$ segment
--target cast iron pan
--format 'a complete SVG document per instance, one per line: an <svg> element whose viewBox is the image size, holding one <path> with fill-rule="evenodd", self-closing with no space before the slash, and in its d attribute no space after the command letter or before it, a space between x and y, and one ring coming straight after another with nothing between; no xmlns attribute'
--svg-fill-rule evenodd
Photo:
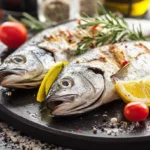
<svg viewBox="0 0 150 150"><path fill-rule="evenodd" d="M117 134L108 135L108 133L104 131L102 126L106 124L103 119L103 114L107 114L108 116L107 120L109 121L111 117L117 117L119 121L125 121L125 118L123 116L123 109L125 105L121 100L115 101L83 115L77 116L68 117L60 118L51 118L49 111L45 108L44 104L40 104L35 101L37 89L31 90L23 90L19 89L13 90L0 87L0 118L7 122L19 130L26 134L36 138L45 142L51 143L74 149L93 150L104 149L106 150L111 148L117 150L137 149L138 150L145 149L149 149L150 145L150 117L144 122L139 126L134 125L136 124L129 123L128 127L123 129L119 128L111 128L111 130L115 130ZM94 126L98 127L97 134L93 134L92 128ZM10 96L7 95L7 91L12 91L12 95Z"/></svg>

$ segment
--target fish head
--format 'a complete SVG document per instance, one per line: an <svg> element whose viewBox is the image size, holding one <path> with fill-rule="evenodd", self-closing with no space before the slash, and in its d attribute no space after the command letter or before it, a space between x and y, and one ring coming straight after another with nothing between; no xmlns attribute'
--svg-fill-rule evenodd
<svg viewBox="0 0 150 150"><path fill-rule="evenodd" d="M104 90L104 81L103 74L101 70L95 68L91 68L87 66L74 64L69 64L71 65L66 66L52 86L47 96L46 100L46 104L51 111L53 116L65 116L77 114L80 114L84 112L88 111L91 106L96 103L98 99L102 94Z"/></svg>
<svg viewBox="0 0 150 150"><path fill-rule="evenodd" d="M39 81L41 82L42 79L40 79L44 77L42 75L43 71L43 67L42 63L39 59L37 55L39 55L39 52L38 54L33 51L25 50L23 51L17 51L8 56L3 62L1 66L0 67L0 85L5 87L22 88L32 88L37 86L40 84Z"/></svg>

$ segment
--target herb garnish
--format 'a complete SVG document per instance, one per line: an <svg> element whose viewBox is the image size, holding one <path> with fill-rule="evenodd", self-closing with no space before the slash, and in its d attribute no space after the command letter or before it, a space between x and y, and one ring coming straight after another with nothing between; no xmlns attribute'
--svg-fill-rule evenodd
<svg viewBox="0 0 150 150"><path fill-rule="evenodd" d="M15 19L14 17L10 15L8 16L8 20L12 21L19 22L23 23L26 27L30 28L30 30L35 31L40 31L47 28L48 27L52 25L54 25L52 21L50 21L50 20L45 23L44 21L44 23L39 21L39 20L29 14L24 12L25 13L22 13L23 18L22 18L19 20Z"/></svg>
<svg viewBox="0 0 150 150"><path fill-rule="evenodd" d="M98 4L100 8L100 9L104 16L99 16L94 18L86 17L88 18L84 18L80 19L85 23L79 25L80 28L85 28L93 26L102 25L102 29L101 30L96 32L97 33L93 35L95 36L89 34L84 36L82 40L78 43L78 47L76 53L76 55L79 55L84 53L89 49L91 45L94 45L94 47L101 46L107 44L111 44L127 40L146 40L146 39L143 35L142 31L141 30L141 26L140 24L138 29L134 29L134 25L132 30L130 29L129 28L126 22L123 18L118 18L111 12L106 11L106 10L99 2Z"/></svg>

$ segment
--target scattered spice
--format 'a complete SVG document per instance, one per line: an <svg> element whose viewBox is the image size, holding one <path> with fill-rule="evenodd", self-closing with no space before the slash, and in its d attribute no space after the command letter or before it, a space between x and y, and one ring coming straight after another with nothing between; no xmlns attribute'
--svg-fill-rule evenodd
<svg viewBox="0 0 150 150"><path fill-rule="evenodd" d="M92 129L94 134L97 134L97 128L96 127L92 127L94 128Z"/></svg>
<svg viewBox="0 0 150 150"><path fill-rule="evenodd" d="M129 62L125 60L126 61L122 62L122 66L124 67L125 65L129 63Z"/></svg>
<svg viewBox="0 0 150 150"><path fill-rule="evenodd" d="M7 97L8 96L11 96L12 94L12 92L6 92Z"/></svg>
<svg viewBox="0 0 150 150"><path fill-rule="evenodd" d="M90 48L94 48L95 46L92 42L90 45Z"/></svg>
<svg viewBox="0 0 150 150"><path fill-rule="evenodd" d="M109 119L108 118L107 114L103 114L102 118L103 116L103 122L105 122Z"/></svg>
<svg viewBox="0 0 150 150"><path fill-rule="evenodd" d="M112 130L107 130L107 134L110 135L112 134Z"/></svg>
<svg viewBox="0 0 150 150"><path fill-rule="evenodd" d="M68 29L67 31L69 38L72 38L73 36Z"/></svg>
<svg viewBox="0 0 150 150"><path fill-rule="evenodd" d="M77 23L80 24L81 24L81 20L79 19L77 19Z"/></svg>
<svg viewBox="0 0 150 150"><path fill-rule="evenodd" d="M125 129L127 128L128 124L126 121L122 121L121 123L121 127Z"/></svg>
<svg viewBox="0 0 150 150"><path fill-rule="evenodd" d="M116 118L111 118L111 122L112 124L116 124L118 121L118 119Z"/></svg>
<svg viewBox="0 0 150 150"><path fill-rule="evenodd" d="M33 139L30 137L24 136L26 135L21 135L21 133L17 131L15 131L15 130L12 126L8 126L6 123L2 122L0 122L0 149L11 149L18 150L16 149L21 150L71 150L66 148L56 146L54 145L50 145L47 143L40 142L39 140Z"/></svg>
<svg viewBox="0 0 150 150"><path fill-rule="evenodd" d="M97 25L93 26L91 29L92 35L94 35L97 27L99 26Z"/></svg>

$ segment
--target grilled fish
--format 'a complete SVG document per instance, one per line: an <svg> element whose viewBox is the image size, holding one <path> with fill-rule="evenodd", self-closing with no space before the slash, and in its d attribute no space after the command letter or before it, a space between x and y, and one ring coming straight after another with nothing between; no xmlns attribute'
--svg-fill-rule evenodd
<svg viewBox="0 0 150 150"><path fill-rule="evenodd" d="M34 37L6 58L2 63L0 67L0 85L5 87L18 88L23 88L28 89L38 87L40 84L45 75L52 66L57 62L65 60L68 60L67 57L65 59L61 53L57 52L57 56L54 52L53 53L45 50L39 47L38 44L43 41L44 38L48 35L56 35L62 31L57 29L61 29L64 24L63 25L45 30ZM75 23L71 22L72 23L68 23L64 26L67 28L71 28L74 27ZM58 57L56 59L55 56L56 56Z"/></svg>
<svg viewBox="0 0 150 150"><path fill-rule="evenodd" d="M139 79L148 75L150 75L150 42L144 42L128 42L105 46L98 48L93 49L95 50L90 51L75 59L67 66L66 66L52 86L47 96L46 101L47 106L52 110L52 115L57 116L61 116L77 114L81 114L87 112L96 108L106 103L110 102L114 100L119 99L119 97L115 91L114 85L112 79L116 78L124 80L134 80Z"/></svg>
<svg viewBox="0 0 150 150"><path fill-rule="evenodd" d="M71 61L74 57L74 52L77 48L78 43L84 35L88 33L90 34L91 30L80 29L76 28L77 24L78 23L72 22L65 24L55 27L52 30L51 28L44 31L34 37L29 41L5 59L0 67L0 85L6 87L19 88L23 88L27 89L34 88L39 86L42 80L50 68L56 63L62 61Z"/></svg>
<svg viewBox="0 0 150 150"><path fill-rule="evenodd" d="M22 88L34 88L39 86L43 78L49 69L56 63L60 61L71 61L74 57L74 51L76 50L78 42L81 40L83 35L88 34L92 34L91 32L91 28L86 29L80 29L76 28L77 24L75 21L73 22L67 23L56 27L47 29L37 35L36 35L17 50L6 58L2 63L0 67L0 85L5 86L3 87ZM147 29L147 27L150 23L146 21L142 20L142 30L145 35L147 35L150 33L149 26ZM125 20L129 23L130 27L133 21L134 24L135 20L127 19L129 20ZM102 29L97 27L96 31L97 30Z"/></svg>

